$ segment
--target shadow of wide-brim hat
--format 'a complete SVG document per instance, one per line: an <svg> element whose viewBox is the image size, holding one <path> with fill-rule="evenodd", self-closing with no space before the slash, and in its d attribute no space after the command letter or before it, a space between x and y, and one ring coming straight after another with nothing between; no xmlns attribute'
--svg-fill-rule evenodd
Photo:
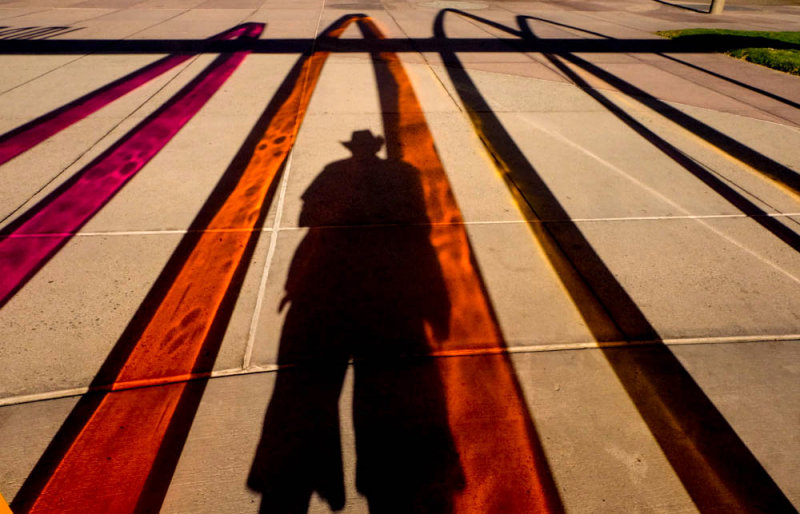
<svg viewBox="0 0 800 514"><path fill-rule="evenodd" d="M351 150L355 148L370 149L374 149L375 152L380 149L384 142L384 138L380 135L376 136L372 134L370 130L359 130L353 132L350 141L342 141L341 143L347 148Z"/></svg>

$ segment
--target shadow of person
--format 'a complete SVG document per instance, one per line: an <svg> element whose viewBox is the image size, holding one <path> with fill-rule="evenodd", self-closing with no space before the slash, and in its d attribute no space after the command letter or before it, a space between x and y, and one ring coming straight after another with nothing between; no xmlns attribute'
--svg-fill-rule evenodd
<svg viewBox="0 0 800 514"><path fill-rule="evenodd" d="M316 491L336 511L345 505L339 426L339 395L350 358L354 361L353 419L356 443L356 487L368 500L371 512L452 512L454 492L462 488L464 480L448 424L444 392L436 360L419 356L430 351L427 330L441 340L447 337L450 318L450 303L437 256L429 240L430 228L418 169L401 161L377 157L384 139L365 130L353 132L351 141L342 143L353 153L351 158L327 165L302 196L301 226L310 227L292 260L280 308L291 303L282 331L278 359L281 366L248 482L249 487L262 493L261 512L306 512L311 494Z"/></svg>

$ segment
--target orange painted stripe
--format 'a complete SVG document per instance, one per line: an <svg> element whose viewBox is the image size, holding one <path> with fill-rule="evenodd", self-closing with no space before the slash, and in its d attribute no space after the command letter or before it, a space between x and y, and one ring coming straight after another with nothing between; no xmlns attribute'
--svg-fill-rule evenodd
<svg viewBox="0 0 800 514"><path fill-rule="evenodd" d="M190 378L206 338L251 237L271 185L293 145L312 93L329 52L316 52L303 60L299 81L271 120L236 186L207 226L138 340L111 387L71 445L34 502L30 512L130 512L134 511L187 383L171 383L157 387L131 388L166 383L182 377ZM346 19L324 33L329 37L338 37L353 19Z"/></svg>
<svg viewBox="0 0 800 514"><path fill-rule="evenodd" d="M2 495L0 493L0 514L12 514L12 512Z"/></svg>
<svg viewBox="0 0 800 514"><path fill-rule="evenodd" d="M503 350L506 346L475 263L461 213L455 199L418 99L397 55L393 53L380 53L377 58L390 72L397 88L397 115L384 116L385 132L398 135L400 158L420 170L428 216L432 223L430 240L438 255L451 303L450 331L446 339L437 340L429 330L431 351L498 350L497 354L475 357L438 358L447 397L448 418L467 484L455 500L455 512L464 512L555 512L563 510L510 361ZM366 33L379 38L384 37L370 19L361 21Z"/></svg>
<svg viewBox="0 0 800 514"><path fill-rule="evenodd" d="M190 374L196 359L251 235L250 229L254 228L265 198L274 178L293 145L311 96L329 52L316 52L302 64L301 79L269 124L238 184L211 222L165 297L118 376L113 389L124 388L127 383L135 381L139 385L159 382L165 378ZM330 37L338 37L353 19L349 19L325 34Z"/></svg>

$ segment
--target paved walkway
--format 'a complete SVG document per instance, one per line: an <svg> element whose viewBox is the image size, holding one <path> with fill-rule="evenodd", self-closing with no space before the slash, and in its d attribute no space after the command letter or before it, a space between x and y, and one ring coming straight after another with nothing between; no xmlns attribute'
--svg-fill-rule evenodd
<svg viewBox="0 0 800 514"><path fill-rule="evenodd" d="M686 52L653 32L695 26L787 31L800 27L800 6L735 3L720 17L696 12L700 4L621 0L576 1L120 0L3 0L0 4L0 373L0 492L16 512L237 512L273 511L640 512L749 511L792 512L800 505L800 111L800 79L717 54Z"/></svg>

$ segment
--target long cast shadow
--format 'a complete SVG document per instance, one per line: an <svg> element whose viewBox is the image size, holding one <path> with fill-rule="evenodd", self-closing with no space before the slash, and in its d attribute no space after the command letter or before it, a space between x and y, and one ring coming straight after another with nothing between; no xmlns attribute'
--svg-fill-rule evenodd
<svg viewBox="0 0 800 514"><path fill-rule="evenodd" d="M726 81L742 88L749 90L767 97L771 99L797 109L800 109L800 104L791 100L749 84L696 65L669 55L659 54L664 58L709 75Z"/></svg>
<svg viewBox="0 0 800 514"><path fill-rule="evenodd" d="M435 331L428 341L434 353L455 354L463 350L480 354L484 351L494 354L470 359L440 359L440 369L445 383L451 425L464 470L466 488L456 497L456 512L506 511L511 512L563 512L563 507L547 459L512 362L478 264L462 222L463 218L438 155L420 103L413 91L413 86L396 53L376 51L371 53L378 89L384 129L391 143L387 145L387 156L405 160L424 170L423 181L429 215L433 223L431 241L436 248L448 288L453 297L453 312L449 337L444 338ZM359 20L359 26L367 42L377 42L383 36L371 19ZM491 445L486 442L493 430L502 432ZM481 382L481 387L465 385L470 381ZM486 420L484 426L476 420L483 416ZM511 424L503 417L516 420Z"/></svg>
<svg viewBox="0 0 800 514"><path fill-rule="evenodd" d="M609 322L625 340L647 339L652 344L642 347L614 348L601 346L603 353L675 471L697 506L703 511L795 512L794 507L700 387L658 336L655 330L560 204L490 108L454 52L443 51L441 55L448 73L482 140L504 174L523 211L540 219L558 219L562 222L544 225L545 235L532 226L558 272L568 266L576 271L591 294L570 279L563 282L594 335L600 342L609 333ZM442 10L437 17L434 26L434 35L445 40L444 17L447 12L452 12L525 38L533 37L522 16L518 18L521 29L515 30L471 14L455 10ZM588 302L602 307L609 315L607 320L599 319ZM559 262L564 256L569 263Z"/></svg>
<svg viewBox="0 0 800 514"><path fill-rule="evenodd" d="M510 46L520 47L526 52L633 53L704 53L721 52L741 47L742 40L734 38L708 38L699 40L633 39L594 40L570 39L519 40L515 38L457 38L446 42L433 38L386 38L372 42L356 39L326 40L321 36L316 41L332 44L328 50L339 53L408 52L413 44L414 51L437 52L444 50L460 52L500 53L519 52ZM303 38L287 38L246 42L181 39L135 40L0 40L0 55L17 55L110 54L219 53L247 50L253 53L276 54L303 53L315 39ZM777 43L782 48L798 48L790 43Z"/></svg>

